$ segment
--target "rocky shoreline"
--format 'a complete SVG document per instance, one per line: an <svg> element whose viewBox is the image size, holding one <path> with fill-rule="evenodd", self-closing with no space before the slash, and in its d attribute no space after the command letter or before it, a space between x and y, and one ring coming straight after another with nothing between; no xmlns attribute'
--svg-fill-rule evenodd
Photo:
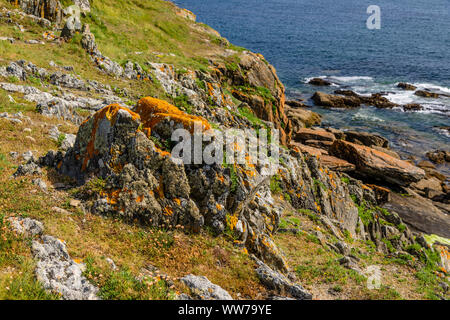
<svg viewBox="0 0 450 320"><path fill-rule="evenodd" d="M445 237L450 235L449 227L450 201L450 177L436 168L440 165L448 166L450 158L450 150L433 150L426 153L428 160L421 160L402 159L397 152L389 147L389 140L379 135L361 131L341 130L330 127L320 127L321 119L320 115L311 111L309 106L300 100L287 100L287 114L293 125L291 146L318 158L321 163L332 170L339 171L357 178L365 182L378 184L382 188L387 188L386 206L401 212L407 223L417 230L430 233L436 232ZM414 111L423 109L420 105L412 104L400 106L386 99L383 93L372 94L371 96L362 96L350 90L335 90L333 95L317 91L311 98L316 105L325 108L345 109L362 107L364 105L370 105L380 108L401 108L405 111ZM308 83L314 86L331 86L331 82L321 78L313 78ZM439 93L434 93L430 91L416 91L416 95L427 97L439 97ZM390 194L403 193L410 197L408 201L402 201L397 197L391 198ZM406 83L399 83L397 87L407 90L416 90L416 86ZM436 228L430 225L434 219L436 219ZM435 213L435 217L424 218ZM423 155L416 155L420 159ZM445 226L440 228L441 223Z"/></svg>

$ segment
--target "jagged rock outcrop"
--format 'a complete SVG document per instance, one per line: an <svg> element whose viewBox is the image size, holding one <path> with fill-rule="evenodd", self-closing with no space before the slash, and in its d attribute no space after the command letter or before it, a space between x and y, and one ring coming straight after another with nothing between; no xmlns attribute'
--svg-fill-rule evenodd
<svg viewBox="0 0 450 320"><path fill-rule="evenodd" d="M91 11L90 0L75 0L73 1L75 5L79 6L79 7L83 13L89 13Z"/></svg>
<svg viewBox="0 0 450 320"><path fill-rule="evenodd" d="M44 18L53 22L57 25L61 23L63 16L63 9L61 3L57 0L9 0L14 4L20 6L23 11L28 14L35 15L33 16Z"/></svg>
<svg viewBox="0 0 450 320"><path fill-rule="evenodd" d="M234 174L238 175L238 188L233 194L230 189L232 174L230 170L217 165L207 166L190 166L176 163L168 152L160 150L149 137L168 137L177 128L182 127L192 130L194 121L202 122L205 130L210 128L206 120L185 114L176 108L161 100L146 98L139 102L134 112L124 107L112 105L101 110L85 121L80 127L74 147L65 154L51 152L41 160L42 164L55 166L63 173L84 182L91 174L107 179L107 187L91 205L91 209L96 212L138 219L155 226L165 225L169 226L184 225L188 230L198 231L205 223L211 226L218 232L222 232L227 228L234 232L242 245L246 245L250 251L255 252L281 269L287 268L283 259L270 238L270 234L277 228L280 214L275 207L267 185L260 186L257 196L250 192L263 179L256 169L249 165L239 166ZM246 207L238 209L238 204L245 202L250 193L254 196Z"/></svg>
<svg viewBox="0 0 450 320"><path fill-rule="evenodd" d="M261 174L263 167L254 165L249 162L231 168L220 165L184 165L174 161L170 154L156 146L153 140L165 141L177 127L193 130L193 122L198 121L205 131L210 128L209 123L204 119L186 114L166 102L152 98L143 98L133 110L117 105L111 105L98 111L81 125L73 148L66 153L51 152L39 160L41 165L54 166L63 174L76 178L81 184L92 176L106 178L106 186L103 192L86 204L87 208L98 213L122 216L126 218L137 219L155 226L172 226L183 225L187 230L198 231L204 225L210 226L218 233L227 232L234 235L236 245L243 246L270 265L279 270L288 270L288 266L282 254L274 244L271 235L277 230L281 214L280 209L272 195L268 185L270 178ZM312 210L327 217L342 233L345 229L357 238L358 211L350 197L347 187L336 174L322 168L315 157L305 157L299 152L291 156L285 149L280 149L282 159L278 174L281 186L291 197L294 207Z"/></svg>
<svg viewBox="0 0 450 320"><path fill-rule="evenodd" d="M273 270L261 261L257 260L258 267L256 270L257 275L260 280L268 289L276 291L277 294L285 295L289 295L296 299L301 300L311 300L313 296L300 285L296 284L291 281L285 276Z"/></svg>

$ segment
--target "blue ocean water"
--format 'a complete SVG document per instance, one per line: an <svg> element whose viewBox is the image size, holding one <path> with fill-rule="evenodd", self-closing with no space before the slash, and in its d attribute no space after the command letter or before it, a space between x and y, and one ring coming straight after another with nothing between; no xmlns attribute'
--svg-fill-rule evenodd
<svg viewBox="0 0 450 320"><path fill-rule="evenodd" d="M424 105L425 111L414 113L365 107L349 111L326 110L319 108L313 108L324 116L324 123L339 128L357 128L383 134L391 140L394 148L407 155L422 156L428 150L440 148L449 149L450 138L447 132L436 127L450 126L450 97L435 99L426 99L415 96L410 92L400 90L395 86L399 81L412 83L421 88L427 88L450 95L450 0L317 0L313 1L299 0L174 0L176 4L195 12L199 21L210 25L233 43L263 54L268 61L276 67L279 76L287 88L288 95L308 99L314 91L319 90L331 92L341 87L354 90L359 93L388 92L388 99L400 104L416 102ZM381 9L381 30L368 30L365 22L369 16L366 11L370 5L378 5ZM306 83L308 78L321 76L330 79L335 85L328 89L314 87Z"/></svg>

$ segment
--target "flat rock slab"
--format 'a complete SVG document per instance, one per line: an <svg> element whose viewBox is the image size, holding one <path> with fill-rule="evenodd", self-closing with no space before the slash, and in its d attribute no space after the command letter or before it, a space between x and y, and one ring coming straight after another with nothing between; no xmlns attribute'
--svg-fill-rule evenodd
<svg viewBox="0 0 450 320"><path fill-rule="evenodd" d="M330 154L334 156L345 160L355 165L358 173L378 180L402 186L406 186L413 182L417 182L425 177L425 171L406 161L400 160L378 150L341 140L336 140L330 148Z"/></svg>
<svg viewBox="0 0 450 320"><path fill-rule="evenodd" d="M392 192L390 201L382 206L389 211L398 213L404 222L409 225L415 230L429 234L435 234L446 238L450 238L450 217L437 208L431 201L418 195L408 196L403 196Z"/></svg>
<svg viewBox="0 0 450 320"><path fill-rule="evenodd" d="M347 172L354 171L355 169L355 165L350 163L347 161L332 156L326 155L321 155L319 158L320 163L325 166L329 168L331 170L341 172Z"/></svg>

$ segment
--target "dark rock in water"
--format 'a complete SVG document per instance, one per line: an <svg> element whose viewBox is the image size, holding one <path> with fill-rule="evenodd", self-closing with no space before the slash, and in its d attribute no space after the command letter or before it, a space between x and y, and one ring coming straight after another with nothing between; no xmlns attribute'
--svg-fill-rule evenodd
<svg viewBox="0 0 450 320"><path fill-rule="evenodd" d="M353 91L351 90L335 90L334 93L337 94L341 95L357 97L359 98L359 95Z"/></svg>
<svg viewBox="0 0 450 320"><path fill-rule="evenodd" d="M353 108L358 107L363 104L368 105L374 106L378 108L390 108L397 107L398 105L390 101L381 93L377 93L373 94L369 97L359 95L353 91L349 90L336 90L335 93L340 95L335 95L327 94L320 92L315 93L312 98L316 105L333 108Z"/></svg>
<svg viewBox="0 0 450 320"><path fill-rule="evenodd" d="M345 140L351 142L361 144L369 147L376 146L382 147L387 149L389 145L389 141L385 138L379 135L366 132L349 131L345 131Z"/></svg>
<svg viewBox="0 0 450 320"><path fill-rule="evenodd" d="M411 84L407 83L399 82L401 83L398 83L397 87L400 88L401 88L405 90L413 91L417 89L417 87Z"/></svg>
<svg viewBox="0 0 450 320"><path fill-rule="evenodd" d="M435 151L431 151L426 153L426 155L433 163L442 164L446 162L450 162L450 152L448 151L441 150L437 150Z"/></svg>
<svg viewBox="0 0 450 320"><path fill-rule="evenodd" d="M410 183L419 181L425 177L425 172L421 169L413 165L408 162L397 159L387 154L371 148L340 140L336 140L330 148L330 154L354 164L358 173L358 174L382 181L402 186L409 185Z"/></svg>
<svg viewBox="0 0 450 320"><path fill-rule="evenodd" d="M313 95L312 99L316 105L331 108L355 108L361 106L361 101L358 97L348 96L340 96L328 94L321 92L317 92Z"/></svg>
<svg viewBox="0 0 450 320"><path fill-rule="evenodd" d="M387 109L393 108L398 106L398 105L390 101L380 93L375 93L377 94L372 94L371 97L363 97L359 96L363 99L364 104L368 105L372 105L378 108L389 108Z"/></svg>
<svg viewBox="0 0 450 320"><path fill-rule="evenodd" d="M403 105L404 112L405 111L418 111L423 110L423 107L419 104L412 103L412 104Z"/></svg>
<svg viewBox="0 0 450 320"><path fill-rule="evenodd" d="M421 97L432 98L439 98L440 95L439 94L428 91L422 90L417 90L414 94Z"/></svg>
<svg viewBox="0 0 450 320"><path fill-rule="evenodd" d="M313 78L307 83L309 84L317 86L330 86L331 84L332 83L328 81L320 78Z"/></svg>
<svg viewBox="0 0 450 320"><path fill-rule="evenodd" d="M450 238L450 221L444 213L434 205L432 201L420 196L417 194L411 191L411 195L406 196L395 193L391 193L391 201L382 206L389 211L398 213L405 223L412 227L415 230L429 234L435 234L446 238Z"/></svg>

